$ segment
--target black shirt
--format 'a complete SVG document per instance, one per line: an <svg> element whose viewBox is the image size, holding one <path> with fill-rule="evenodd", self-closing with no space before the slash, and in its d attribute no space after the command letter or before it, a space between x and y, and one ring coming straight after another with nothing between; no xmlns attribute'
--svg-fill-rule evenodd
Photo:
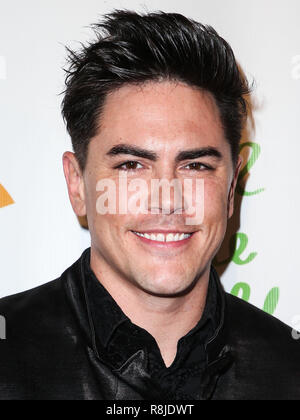
<svg viewBox="0 0 300 420"><path fill-rule="evenodd" d="M223 291L220 281L213 266L211 272L212 281L203 320L210 319L183 339L179 342L179 351L172 367L165 369L154 341L145 331L132 336L127 334L139 329L129 322L107 295L96 278L85 268L84 259L87 254L85 250L81 257L57 279L41 286L0 300L0 314L6 318L7 340L0 340L0 400L182 400L300 400L300 340L293 340L292 329L273 317L244 301ZM203 343L217 325L217 330L203 348ZM217 284L217 304L212 303L214 294L214 284ZM217 317L209 315L210 310L216 310ZM88 293L93 303L88 302ZM220 320L215 324L220 312ZM92 306L94 322L91 316Z"/></svg>
<svg viewBox="0 0 300 420"><path fill-rule="evenodd" d="M122 366L135 354L140 350L144 349L147 359L147 370L152 379L154 385L164 399L199 399L199 385L203 371L207 364L205 345L214 335L220 322L220 312L218 302L218 289L213 270L211 271L207 299L203 314L197 325L187 334L178 341L177 352L175 359L170 367L166 367L157 344L153 336L144 329L134 324L124 313L113 298L96 277L90 266L90 249L84 256L84 266L87 288L87 301L94 326L97 344L102 349L101 354L112 369L118 369Z"/></svg>

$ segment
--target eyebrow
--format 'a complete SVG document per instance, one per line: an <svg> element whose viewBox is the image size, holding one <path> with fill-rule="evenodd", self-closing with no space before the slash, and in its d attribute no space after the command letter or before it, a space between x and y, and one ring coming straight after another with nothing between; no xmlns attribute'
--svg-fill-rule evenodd
<svg viewBox="0 0 300 420"><path fill-rule="evenodd" d="M200 148L189 150L183 151L178 154L175 159L176 163L186 160L191 160L204 157L213 157L217 159L217 160L221 160L223 157L222 153L217 149L213 147L208 147L204 148Z"/></svg>
<svg viewBox="0 0 300 420"><path fill-rule="evenodd" d="M107 156L114 156L122 154L132 155L150 160L155 161L159 160L158 159L158 155L154 152L135 146L131 145L121 144L113 147L107 154Z"/></svg>
<svg viewBox="0 0 300 420"><path fill-rule="evenodd" d="M110 149L106 156L116 156L122 154L131 155L147 159L153 161L157 161L159 157L157 153L136 146L124 144L119 144ZM213 157L220 160L224 157L219 150L213 147L206 147L204 148L200 148L188 150L183 151L179 152L175 159L176 163L186 160L191 160L203 157Z"/></svg>

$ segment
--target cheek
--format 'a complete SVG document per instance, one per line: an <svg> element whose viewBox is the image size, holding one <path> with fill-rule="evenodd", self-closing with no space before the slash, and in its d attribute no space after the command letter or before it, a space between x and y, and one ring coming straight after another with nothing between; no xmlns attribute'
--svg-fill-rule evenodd
<svg viewBox="0 0 300 420"><path fill-rule="evenodd" d="M121 253L123 249L127 247L126 239L123 234L123 227L126 222L123 216L113 215L108 214L106 215L100 215L96 213L93 225L90 231L93 243L97 244L98 249L106 256L113 255L117 255Z"/></svg>
<svg viewBox="0 0 300 420"><path fill-rule="evenodd" d="M204 193L204 221L214 223L219 223L226 222L227 218L227 195L226 184L224 187L224 182L222 183L210 180L205 182Z"/></svg>

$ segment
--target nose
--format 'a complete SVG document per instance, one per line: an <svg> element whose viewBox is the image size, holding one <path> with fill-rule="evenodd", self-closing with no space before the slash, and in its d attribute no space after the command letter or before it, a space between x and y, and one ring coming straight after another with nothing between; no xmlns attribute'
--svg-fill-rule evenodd
<svg viewBox="0 0 300 420"><path fill-rule="evenodd" d="M182 181L178 178L176 174L170 166L171 165L165 165L161 170L156 172L155 177L151 179L151 184L149 189L150 195L148 199L149 207L149 211L153 214L181 214L183 210L182 187Z"/></svg>

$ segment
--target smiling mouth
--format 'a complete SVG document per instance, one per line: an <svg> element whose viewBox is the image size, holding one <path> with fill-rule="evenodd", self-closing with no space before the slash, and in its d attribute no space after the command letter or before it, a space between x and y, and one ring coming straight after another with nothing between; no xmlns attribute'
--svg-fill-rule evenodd
<svg viewBox="0 0 300 420"><path fill-rule="evenodd" d="M133 231L131 231L134 235L143 240L146 242L155 244L168 245L175 244L179 245L184 243L188 241L193 235L196 232L190 233L175 233L177 232L171 233L145 233Z"/></svg>

